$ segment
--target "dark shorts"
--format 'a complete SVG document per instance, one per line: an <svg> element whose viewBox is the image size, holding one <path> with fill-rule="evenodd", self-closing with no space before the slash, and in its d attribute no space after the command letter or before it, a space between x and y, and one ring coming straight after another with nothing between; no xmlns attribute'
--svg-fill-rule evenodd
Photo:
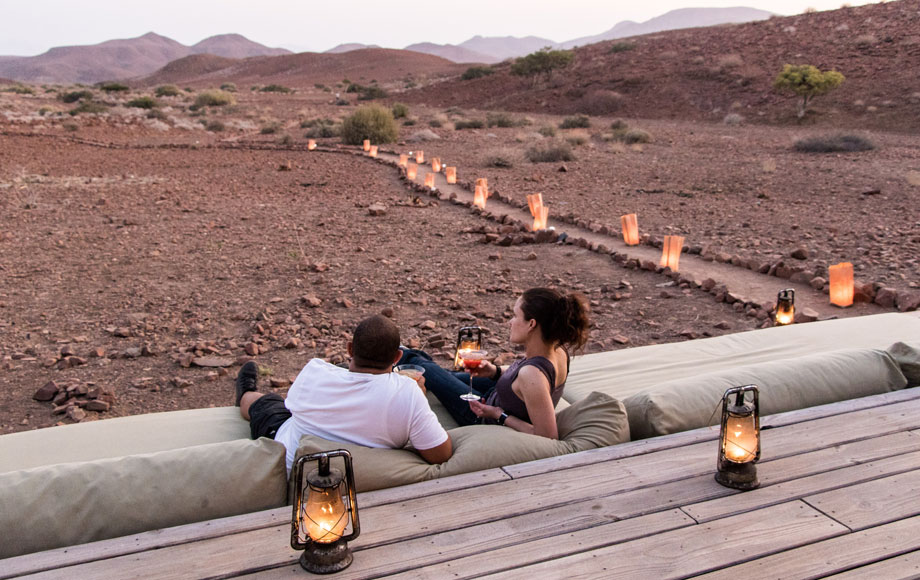
<svg viewBox="0 0 920 580"><path fill-rule="evenodd" d="M252 440L261 437L267 437L273 439L279 428L292 414L285 406L283 397L273 392L262 396L249 407L251 434Z"/></svg>

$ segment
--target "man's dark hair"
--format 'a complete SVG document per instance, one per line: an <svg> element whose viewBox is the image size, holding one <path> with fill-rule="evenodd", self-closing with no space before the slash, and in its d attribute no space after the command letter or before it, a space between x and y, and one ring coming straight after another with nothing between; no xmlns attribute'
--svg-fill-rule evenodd
<svg viewBox="0 0 920 580"><path fill-rule="evenodd" d="M374 315L361 321L356 328L353 335L353 358L356 366L378 369L389 369L392 365L400 344L400 337L398 327L388 318L381 315Z"/></svg>

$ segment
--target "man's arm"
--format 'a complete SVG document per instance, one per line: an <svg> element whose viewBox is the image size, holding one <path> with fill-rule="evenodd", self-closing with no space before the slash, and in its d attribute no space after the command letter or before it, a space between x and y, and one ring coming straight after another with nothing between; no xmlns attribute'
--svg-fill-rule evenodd
<svg viewBox="0 0 920 580"><path fill-rule="evenodd" d="M430 449L418 450L423 459L424 459L431 464L437 464L445 462L451 457L453 452L452 443L449 433L448 432L447 438L443 443Z"/></svg>

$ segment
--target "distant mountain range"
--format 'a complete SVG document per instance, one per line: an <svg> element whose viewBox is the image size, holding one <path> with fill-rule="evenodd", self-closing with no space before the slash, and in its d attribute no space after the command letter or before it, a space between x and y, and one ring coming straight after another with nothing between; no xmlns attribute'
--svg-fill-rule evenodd
<svg viewBox="0 0 920 580"><path fill-rule="evenodd" d="M138 38L113 40L94 45L55 47L41 55L30 57L0 56L0 77L34 83L94 83L102 81L127 79L150 75L172 62L189 56L205 54L234 59L292 54L289 50L267 47L249 40L238 34L227 34L210 37L192 46L187 46L171 39L151 32ZM531 53L544 47L569 48L608 40L669 30L765 20L773 14L752 8L691 8L674 10L642 23L623 21L604 33L559 43L541 37L488 37L476 36L458 45L427 43L410 44L405 50L436 56L457 63L481 63L492 64ZM350 43L339 45L325 52L338 54L358 50L380 48L375 45ZM216 62L208 61L207 67L217 66Z"/></svg>
<svg viewBox="0 0 920 580"><path fill-rule="evenodd" d="M227 58L240 58L292 54L289 50L267 47L249 40L238 34L229 34L210 37L192 46L187 46L171 39L151 32L138 38L113 40L94 45L55 47L40 55L32 57L0 56L0 76L33 83L95 83L101 81L123 79L149 74L160 69L171 61L195 54L210 54Z"/></svg>

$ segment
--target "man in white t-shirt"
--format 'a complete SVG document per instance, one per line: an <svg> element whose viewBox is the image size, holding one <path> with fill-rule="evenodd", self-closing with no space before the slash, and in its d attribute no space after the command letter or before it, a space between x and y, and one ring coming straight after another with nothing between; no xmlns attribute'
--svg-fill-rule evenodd
<svg viewBox="0 0 920 580"><path fill-rule="evenodd" d="M352 359L348 369L332 365L320 359L312 359L299 374L289 391L286 400L277 394L257 393L258 366L253 362L246 363L239 372L236 383L236 398L242 417L250 422L253 440L264 435L285 444L287 469L291 469L301 436L310 434L334 441L353 443L375 448L402 448L411 444L428 463L442 463L452 456L452 441L429 406L423 391L415 381L391 371L401 356L399 330L389 318L378 315L364 319L359 323L347 348Z"/></svg>

